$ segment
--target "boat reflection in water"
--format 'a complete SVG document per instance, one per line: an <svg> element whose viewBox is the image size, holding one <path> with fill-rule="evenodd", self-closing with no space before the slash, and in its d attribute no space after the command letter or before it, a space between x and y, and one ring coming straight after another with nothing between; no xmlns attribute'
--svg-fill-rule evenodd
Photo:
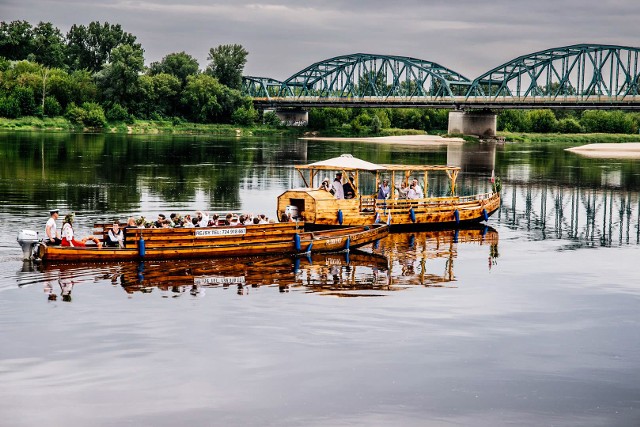
<svg viewBox="0 0 640 427"><path fill-rule="evenodd" d="M378 247L373 250L390 258L391 279L396 285L438 287L453 287L456 280L454 273L454 261L457 257L460 245L474 244L485 245L489 247L488 262L489 269L496 265L498 256L498 231L486 225L462 229L426 231L411 233L392 233L385 239L380 241Z"/></svg>
<svg viewBox="0 0 640 427"><path fill-rule="evenodd" d="M49 300L72 301L71 293L75 285L104 282L120 287L128 294L151 293L167 298L189 295L202 297L208 288L235 289L239 295L249 295L252 290L263 287L276 288L281 292L298 291L345 297L362 296L379 296L416 286L455 287L454 262L462 245L487 245L490 270L498 257L498 232L490 227L477 227L468 229L428 231L392 234L376 243L348 253L314 254L308 257L265 257L160 261L135 263L131 262L100 264L71 264L39 265L37 270L23 278L21 286L42 283Z"/></svg>

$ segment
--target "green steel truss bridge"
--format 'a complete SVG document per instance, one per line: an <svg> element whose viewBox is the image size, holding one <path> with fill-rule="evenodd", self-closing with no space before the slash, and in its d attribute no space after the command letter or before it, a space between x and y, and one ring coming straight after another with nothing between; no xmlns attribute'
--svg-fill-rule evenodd
<svg viewBox="0 0 640 427"><path fill-rule="evenodd" d="M640 48L611 45L580 44L545 50L521 56L488 71L472 80L459 73L434 62L408 57L368 54L361 53L339 56L315 63L282 81L269 78L247 76L243 78L243 93L252 97L258 108L315 107L422 107L463 109L542 108L640 109Z"/></svg>

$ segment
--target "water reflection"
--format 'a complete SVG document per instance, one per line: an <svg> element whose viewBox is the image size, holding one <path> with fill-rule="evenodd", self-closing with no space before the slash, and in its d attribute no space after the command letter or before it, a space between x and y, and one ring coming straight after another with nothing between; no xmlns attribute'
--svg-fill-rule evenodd
<svg viewBox="0 0 640 427"><path fill-rule="evenodd" d="M535 185L513 181L503 187L502 206L496 218L512 227L528 230L532 240L542 240L552 238L570 241L564 248L571 249L600 246L607 247L640 243L640 198L638 193L612 188L590 188L570 187L555 183L544 183Z"/></svg>
<svg viewBox="0 0 640 427"><path fill-rule="evenodd" d="M498 254L498 232L488 226L469 229L429 231L393 234L364 250L357 250L346 253L314 254L308 257L261 257L202 260L182 260L137 263L36 265L25 263L20 273L19 286L41 284L49 301L71 301L71 292L77 284L108 282L123 289L127 294L158 293L166 299L188 295L202 297L208 288L234 289L239 295L248 295L259 287L273 287L283 293L297 291L337 296L378 296L416 286L433 287L455 287L454 263L460 246L471 244L486 245L490 269L495 265Z"/></svg>

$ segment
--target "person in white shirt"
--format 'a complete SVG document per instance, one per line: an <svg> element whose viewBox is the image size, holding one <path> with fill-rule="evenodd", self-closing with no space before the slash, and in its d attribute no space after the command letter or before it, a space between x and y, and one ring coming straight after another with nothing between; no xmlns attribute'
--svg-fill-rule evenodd
<svg viewBox="0 0 640 427"><path fill-rule="evenodd" d="M338 172L332 184L331 191L331 192L336 198L337 199L344 199L344 191L342 181L342 173Z"/></svg>
<svg viewBox="0 0 640 427"><path fill-rule="evenodd" d="M414 179L413 182L414 188L416 192L417 196L416 198L420 199L424 198L424 193L420 185L419 184L417 179Z"/></svg>
<svg viewBox="0 0 640 427"><path fill-rule="evenodd" d="M407 199L419 199L418 194L415 189L415 185L412 183L409 188L408 192L407 193Z"/></svg>
<svg viewBox="0 0 640 427"><path fill-rule="evenodd" d="M59 215L59 210L55 209L50 211L50 217L47 222L45 228L46 243L49 245L60 245L62 241L60 235L57 231L56 221Z"/></svg>
<svg viewBox="0 0 640 427"><path fill-rule="evenodd" d="M124 233L120 228L118 222L114 222L111 229L107 232L107 246L111 247L115 247L124 248Z"/></svg>

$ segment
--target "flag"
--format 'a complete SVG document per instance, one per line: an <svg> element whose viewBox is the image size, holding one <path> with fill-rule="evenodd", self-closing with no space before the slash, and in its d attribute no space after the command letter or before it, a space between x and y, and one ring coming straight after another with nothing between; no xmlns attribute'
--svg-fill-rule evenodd
<svg viewBox="0 0 640 427"><path fill-rule="evenodd" d="M493 168L492 171L490 181L491 183L495 183L495 174Z"/></svg>

